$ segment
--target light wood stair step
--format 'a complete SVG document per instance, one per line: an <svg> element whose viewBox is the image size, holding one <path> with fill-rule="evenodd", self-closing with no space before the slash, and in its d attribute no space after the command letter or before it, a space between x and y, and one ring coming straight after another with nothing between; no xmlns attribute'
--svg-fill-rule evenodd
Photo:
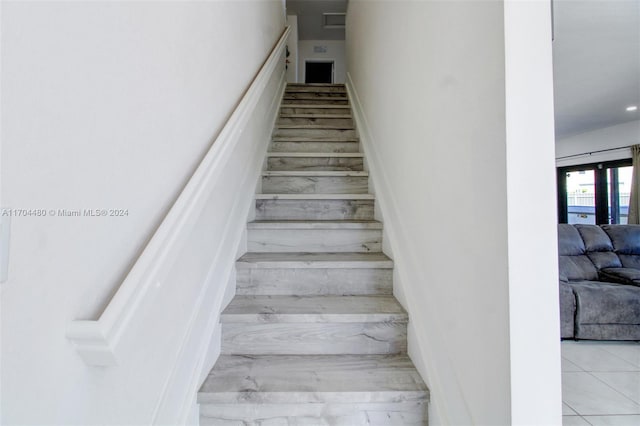
<svg viewBox="0 0 640 426"><path fill-rule="evenodd" d="M324 109L322 108L331 109L341 109L350 110L351 107L347 105L327 105L307 104L295 104L297 105L290 107L292 108L299 108L306 109L304 108L315 109ZM286 108L290 108L286 106L285 106L282 107Z"/></svg>
<svg viewBox="0 0 640 426"><path fill-rule="evenodd" d="M372 194L256 194L255 196L257 200L374 200L375 196Z"/></svg>
<svg viewBox="0 0 640 426"><path fill-rule="evenodd" d="M311 171L315 170L320 171L364 171L364 157L362 153L358 152L343 153L329 152L318 152L314 153L306 152L269 152L267 155L267 169L270 171L283 171L304 170Z"/></svg>
<svg viewBox="0 0 640 426"><path fill-rule="evenodd" d="M369 355L363 356L341 355L289 356L234 356L222 355L200 389L198 396L198 404L243 402L276 403L309 403L328 402L354 404L359 403L377 403L421 400L425 401L429 399L429 392L408 356L404 355Z"/></svg>
<svg viewBox="0 0 640 426"><path fill-rule="evenodd" d="M233 355L243 354L256 355L318 355L359 354L367 355L376 354L407 354L407 323L402 321L372 321L362 322L255 322L251 323L221 322L222 336L221 353ZM378 318L382 319L385 315L379 313Z"/></svg>
<svg viewBox="0 0 640 426"><path fill-rule="evenodd" d="M283 98L285 101L292 100L314 100L318 99L341 100L347 101L348 97L346 96L346 92L342 92L324 91L317 90L315 91L305 92L301 92L289 91L285 92Z"/></svg>
<svg viewBox="0 0 640 426"><path fill-rule="evenodd" d="M274 356L222 355L200 389L197 399L201 412L200 425L256 425L260 424L297 425L335 425L424 426L427 422L427 406L430 396L427 388L409 358L404 355L364 355Z"/></svg>
<svg viewBox="0 0 640 426"><path fill-rule="evenodd" d="M369 177L369 171L264 171L261 176L270 177Z"/></svg>
<svg viewBox="0 0 640 426"><path fill-rule="evenodd" d="M315 153L299 152L268 152L266 157L285 157L308 158L328 157L335 158L364 158L364 154L359 152L355 153L333 153L319 152Z"/></svg>
<svg viewBox="0 0 640 426"><path fill-rule="evenodd" d="M314 170L308 171L272 171L264 172L262 178L262 193L327 193L336 194L343 193L347 194L352 193L368 193L368 176L366 171L318 171Z"/></svg>
<svg viewBox="0 0 640 426"><path fill-rule="evenodd" d="M354 129L353 122L345 123L339 123L333 124L329 123L311 124L303 123L305 124L284 124L281 119L277 125L277 130L295 130L299 129L306 130L350 130Z"/></svg>
<svg viewBox="0 0 640 426"><path fill-rule="evenodd" d="M297 99L320 98L333 98L348 99L348 93L344 90L306 90L304 91L287 89L284 93L283 99Z"/></svg>
<svg viewBox="0 0 640 426"><path fill-rule="evenodd" d="M332 140L344 138L353 139L358 138L355 129L340 129L318 128L283 128L277 127L273 135L272 136L275 141L282 137L291 138L301 138L297 140L303 140L307 138L321 138L332 139Z"/></svg>
<svg viewBox="0 0 640 426"><path fill-rule="evenodd" d="M367 194L257 194L256 199L256 220L374 220L374 196Z"/></svg>
<svg viewBox="0 0 640 426"><path fill-rule="evenodd" d="M279 117L282 118L296 118L313 119L317 118L324 119L352 119L351 114L319 114L315 113L309 114L302 114L298 113L292 114L291 113L283 114L281 113Z"/></svg>
<svg viewBox="0 0 640 426"><path fill-rule="evenodd" d="M389 269L393 268L393 262L388 256L383 253L247 253L237 260L236 265L236 269L281 269L285 268L302 269L325 269L329 268L348 269L376 268Z"/></svg>
<svg viewBox="0 0 640 426"><path fill-rule="evenodd" d="M342 229L349 230L379 230L383 228L382 222L374 220L363 221L351 220L319 221L298 220L277 221L273 220L271 221L256 221L248 222L247 228L253 230L290 230L299 229L304 230L325 229L338 230Z"/></svg>
<svg viewBox="0 0 640 426"><path fill-rule="evenodd" d="M316 105L316 108L311 108L307 107L303 108L292 106L287 107L283 106L280 110L280 117L289 118L304 118L313 117L317 118L335 116L334 118L353 118L350 107L345 105Z"/></svg>
<svg viewBox="0 0 640 426"><path fill-rule="evenodd" d="M346 153L359 152L360 147L357 141L305 141L273 141L270 146L270 152L327 152Z"/></svg>
<svg viewBox="0 0 640 426"><path fill-rule="evenodd" d="M407 315L393 296L236 296L221 315L222 333L222 345L221 350L223 354L277 354L300 355L361 354L406 354Z"/></svg>
<svg viewBox="0 0 640 426"><path fill-rule="evenodd" d="M312 115L302 115L298 114L294 117L290 117L291 113L286 115L281 115L277 121L277 127L280 129L299 129L313 128L336 129L354 129L354 122L352 117L348 116L337 116L334 114L333 116L318 114Z"/></svg>
<svg viewBox="0 0 640 426"><path fill-rule="evenodd" d="M309 136L291 135L289 136L275 135L272 139L273 142L309 142L338 143L355 142L359 142L359 139L356 137L344 136L340 135L336 136L321 136L323 135L315 136Z"/></svg>
<svg viewBox="0 0 640 426"><path fill-rule="evenodd" d="M331 295L391 295L393 290L393 261L381 252L372 253L247 253L236 262L236 280L237 286L236 295L291 295L308 296Z"/></svg>
<svg viewBox="0 0 640 426"><path fill-rule="evenodd" d="M382 223L373 221L257 221L248 223L247 242L247 249L252 252L380 252L382 248Z"/></svg>
<svg viewBox="0 0 640 426"><path fill-rule="evenodd" d="M325 105L329 106L342 105L349 105L349 102L347 98L331 98L327 97L323 98L319 98L309 97L300 99L298 98L286 98L286 96L281 104L281 107L289 107L299 105L301 104L306 105Z"/></svg>
<svg viewBox="0 0 640 426"><path fill-rule="evenodd" d="M324 323L328 322L337 323L394 322L408 322L408 317L406 312L393 296L235 296L233 300L221 314L221 323Z"/></svg>
<svg viewBox="0 0 640 426"><path fill-rule="evenodd" d="M350 104L332 104L328 105L315 103L316 104L305 104L300 102L296 104L284 105L281 106L280 111L281 116L286 115L292 115L304 117L311 115L312 116L341 115L345 115L352 117Z"/></svg>

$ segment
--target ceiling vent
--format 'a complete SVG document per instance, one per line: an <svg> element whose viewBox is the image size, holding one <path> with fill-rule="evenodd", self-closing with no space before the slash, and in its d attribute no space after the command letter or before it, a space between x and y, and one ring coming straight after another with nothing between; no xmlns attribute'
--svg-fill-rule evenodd
<svg viewBox="0 0 640 426"><path fill-rule="evenodd" d="M346 19L346 13L323 13L323 27L326 29L345 29Z"/></svg>

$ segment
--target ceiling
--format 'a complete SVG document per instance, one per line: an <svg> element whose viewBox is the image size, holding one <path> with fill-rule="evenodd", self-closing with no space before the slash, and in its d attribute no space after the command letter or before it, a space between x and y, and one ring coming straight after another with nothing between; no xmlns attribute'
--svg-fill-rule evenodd
<svg viewBox="0 0 640 426"><path fill-rule="evenodd" d="M640 112L626 112L626 106L640 105L640 0L554 0L554 36L553 47L556 135L558 139L593 130L640 119Z"/></svg>
<svg viewBox="0 0 640 426"><path fill-rule="evenodd" d="M347 8L347 0L286 0L287 15L298 15L298 28L300 40L345 40L345 29L326 29L323 25L323 13L345 13Z"/></svg>
<svg viewBox="0 0 640 426"><path fill-rule="evenodd" d="M640 0L554 0L554 40L553 44L556 138L560 139L577 134L634 120L640 119L640 111L626 112L626 106L640 105ZM346 12L348 0L286 0L287 14L298 14L298 30L300 40L344 40L345 29L327 29L323 27L322 12Z"/></svg>

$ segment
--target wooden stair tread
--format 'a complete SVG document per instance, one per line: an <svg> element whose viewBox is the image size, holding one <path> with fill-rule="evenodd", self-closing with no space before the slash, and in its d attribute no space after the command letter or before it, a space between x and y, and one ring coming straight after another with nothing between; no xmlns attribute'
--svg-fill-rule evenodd
<svg viewBox="0 0 640 426"><path fill-rule="evenodd" d="M311 157L325 157L348 158L364 158L364 154L360 152L346 153L322 152L268 152L266 157L298 157L302 158Z"/></svg>
<svg viewBox="0 0 640 426"><path fill-rule="evenodd" d="M393 296L338 296L325 295L321 296L236 296L222 313L221 318L221 323L304 323L308 322L319 323L331 322L336 323L365 322L404 322L408 320L406 312Z"/></svg>
<svg viewBox="0 0 640 426"><path fill-rule="evenodd" d="M253 253L249 252L238 259L236 263L236 267L241 269L264 268L373 268L393 268L393 261L383 253L379 252L367 253Z"/></svg>
<svg viewBox="0 0 640 426"><path fill-rule="evenodd" d="M315 113L313 114L280 114L280 118L307 118L314 119L312 118L329 119L350 119L353 117L349 114L319 114Z"/></svg>
<svg viewBox="0 0 640 426"><path fill-rule="evenodd" d="M350 105L332 105L310 104L289 104L283 103L280 107L287 108L295 108L306 109L304 108L313 109L345 109L350 110Z"/></svg>
<svg viewBox="0 0 640 426"><path fill-rule="evenodd" d="M358 138L351 137L329 136L325 137L319 136L276 136L271 140L274 142L298 142L302 143L307 142L342 142L340 143L349 142L359 142Z"/></svg>
<svg viewBox="0 0 640 426"><path fill-rule="evenodd" d="M296 403L336 402L341 403L374 402L396 401L400 399L412 400L416 398L429 400L429 392L408 356L403 355L240 355L222 355L202 386L198 395L198 403L250 402L271 403L287 403L294 397Z"/></svg>
<svg viewBox="0 0 640 426"><path fill-rule="evenodd" d="M329 124L277 124L277 129L301 129L324 130L352 130L354 129L353 125L343 125L335 124L337 125Z"/></svg>
<svg viewBox="0 0 640 426"><path fill-rule="evenodd" d="M247 229L268 229L272 230L279 229L287 230L296 229L346 229L382 229L383 226L381 222L374 220L328 220L324 221L304 220L260 220L247 223Z"/></svg>
<svg viewBox="0 0 640 426"><path fill-rule="evenodd" d="M255 198L258 200L374 200L375 196L372 194L327 194L305 193L283 193L281 194L256 194Z"/></svg>
<svg viewBox="0 0 640 426"><path fill-rule="evenodd" d="M261 176L270 177L368 177L370 174L366 171L317 171L313 170L309 171L302 171L295 170L291 171L264 171Z"/></svg>

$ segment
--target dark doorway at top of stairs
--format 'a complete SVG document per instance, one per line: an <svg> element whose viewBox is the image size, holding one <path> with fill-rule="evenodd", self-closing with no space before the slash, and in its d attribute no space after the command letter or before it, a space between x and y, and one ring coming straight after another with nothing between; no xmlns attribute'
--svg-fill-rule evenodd
<svg viewBox="0 0 640 426"><path fill-rule="evenodd" d="M333 83L333 77L334 61L307 61L305 64L305 83Z"/></svg>

